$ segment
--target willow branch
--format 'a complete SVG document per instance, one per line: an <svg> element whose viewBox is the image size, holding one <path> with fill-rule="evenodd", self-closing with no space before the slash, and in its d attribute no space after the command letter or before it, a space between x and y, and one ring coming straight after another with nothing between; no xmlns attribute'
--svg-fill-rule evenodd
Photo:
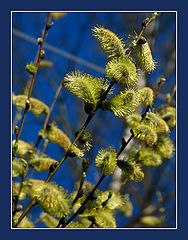
<svg viewBox="0 0 188 240"><path fill-rule="evenodd" d="M23 127L25 122L26 116L30 107L30 100L32 93L33 89L36 79L36 77L38 70L39 65L42 58L42 53L41 55L43 48L45 39L46 39L47 34L50 27L50 16L48 12L47 18L45 22L45 26L43 31L42 34L41 39L38 50L35 61L35 65L36 69L35 73L30 77L30 84L28 94L24 111L21 121L20 127L16 136L16 138L14 146L15 147L19 140L22 132ZM15 157L14 155L13 158Z"/></svg>

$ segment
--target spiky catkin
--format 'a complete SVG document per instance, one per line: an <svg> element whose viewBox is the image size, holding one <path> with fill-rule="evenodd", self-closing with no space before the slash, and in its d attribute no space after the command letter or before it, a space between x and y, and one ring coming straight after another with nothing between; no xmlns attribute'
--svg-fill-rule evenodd
<svg viewBox="0 0 188 240"><path fill-rule="evenodd" d="M165 136L159 136L159 138L157 144L157 150L156 148L157 152L161 155L161 157L169 159L173 157L174 152L175 148L173 143L171 139L169 138L171 137Z"/></svg>
<svg viewBox="0 0 188 240"><path fill-rule="evenodd" d="M140 67L141 70L145 72L149 73L155 70L156 66L156 62L153 59L151 51L149 44L145 38L143 37L141 37L140 41L139 41L134 49L135 54L135 58Z"/></svg>
<svg viewBox="0 0 188 240"><path fill-rule="evenodd" d="M65 151L69 151L69 153L71 156L75 156L82 157L84 155L82 151L80 149L73 145L71 146L71 141L70 140L68 136L60 129L58 128L53 124L49 125L48 125L46 129L46 138L51 142L58 145L64 149ZM70 145L71 147L70 149Z"/></svg>
<svg viewBox="0 0 188 240"><path fill-rule="evenodd" d="M96 78L88 74L83 74L79 71L75 71L65 76L64 85L66 89L76 96L82 99L85 103L89 105L92 110L94 110L96 105L100 99L101 97L107 89L109 85L103 78Z"/></svg>
<svg viewBox="0 0 188 240"><path fill-rule="evenodd" d="M167 107L165 106L160 112L161 117L165 120L170 128L174 128L176 125L176 108L168 106Z"/></svg>
<svg viewBox="0 0 188 240"><path fill-rule="evenodd" d="M113 173L117 165L117 154L115 149L111 147L110 147L106 149L101 149L98 153L98 154L95 159L95 162L98 169L104 176L109 175Z"/></svg>
<svg viewBox="0 0 188 240"><path fill-rule="evenodd" d="M156 130L151 127L147 125L143 124L138 125L136 128L131 129L133 130L133 133L135 137L149 145L154 145L157 141L158 136L157 135Z"/></svg>
<svg viewBox="0 0 188 240"><path fill-rule="evenodd" d="M143 120L142 119L142 123L146 125L152 127L150 128L156 129L154 130L158 133L167 133L169 132L169 128L167 124L158 114L150 112L147 112Z"/></svg>
<svg viewBox="0 0 188 240"><path fill-rule="evenodd" d="M23 175L26 167L27 166L27 162L23 159L19 158L15 158L12 163L12 177L19 177Z"/></svg>
<svg viewBox="0 0 188 240"><path fill-rule="evenodd" d="M22 140L19 140L17 144L17 148L16 152L21 158L28 159L30 158L33 152L33 148L32 145ZM15 143L15 140L13 140L12 144L14 147Z"/></svg>
<svg viewBox="0 0 188 240"><path fill-rule="evenodd" d="M122 39L117 36L116 34L111 31L100 26L95 26L92 31L93 35L100 44L100 45L102 49L105 53L109 60L110 59L116 57L118 57L124 55L125 50L124 49L125 45L122 40Z"/></svg>
<svg viewBox="0 0 188 240"><path fill-rule="evenodd" d="M162 164L162 160L160 155L155 152L154 151L152 148L149 148L141 147L140 151L139 149L139 154L138 159L140 164L144 166L153 167L157 166Z"/></svg>
<svg viewBox="0 0 188 240"><path fill-rule="evenodd" d="M126 117L125 119L128 124L131 128L133 128L137 127L140 123L142 119L142 118L141 114L137 113L133 113L135 114L132 114Z"/></svg>
<svg viewBox="0 0 188 240"><path fill-rule="evenodd" d="M59 217L60 218L68 216L70 212L69 201L68 195L62 187L58 187L55 183L47 183L41 180L31 179L30 179L28 183L28 194L32 197L30 198L36 197L37 201L44 211L55 217Z"/></svg>
<svg viewBox="0 0 188 240"><path fill-rule="evenodd" d="M128 87L134 87L136 86L138 81L136 67L135 65L130 57L125 55L126 56L121 56L118 58L114 58L110 61L107 64L105 69L107 77L111 78L113 82L119 82L124 84Z"/></svg>
<svg viewBox="0 0 188 240"><path fill-rule="evenodd" d="M41 220L47 227L52 228L56 228L57 224L58 226L59 221L55 218L48 214L49 213L42 212L40 216Z"/></svg>
<svg viewBox="0 0 188 240"><path fill-rule="evenodd" d="M142 88L138 90L138 95L139 93L141 103L145 104L146 105L152 105L154 100L154 93L152 89L148 87L143 87L145 88Z"/></svg>
<svg viewBox="0 0 188 240"><path fill-rule="evenodd" d="M32 112L35 116L40 116L38 115L43 114L47 115L49 111L49 110L48 106L39 100L35 98L30 98L30 107L28 111ZM17 95L13 94L13 99L12 97L13 103L13 104L17 106L18 107L25 109L27 98L27 96L23 95Z"/></svg>
<svg viewBox="0 0 188 240"><path fill-rule="evenodd" d="M134 113L139 104L139 97L136 91L132 89L127 89L115 96L103 102L102 107L103 109L111 111L118 117L125 117L130 115Z"/></svg>
<svg viewBox="0 0 188 240"><path fill-rule="evenodd" d="M30 164L36 171L41 172L48 171L51 165L53 164L57 164L58 162L58 161L46 156L40 156L34 155L36 156L32 159L31 159L29 163L30 163Z"/></svg>

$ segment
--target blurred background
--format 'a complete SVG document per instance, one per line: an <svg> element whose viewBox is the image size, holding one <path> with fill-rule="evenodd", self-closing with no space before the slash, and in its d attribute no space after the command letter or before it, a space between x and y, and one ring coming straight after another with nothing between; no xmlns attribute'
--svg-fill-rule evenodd
<svg viewBox="0 0 188 240"><path fill-rule="evenodd" d="M138 33L141 27L141 22L151 13L145 12L68 12L60 19L54 21L54 25L49 31L46 41L45 50L46 54L44 59L53 62L52 66L48 68L40 69L38 73L32 96L38 98L49 106L52 101L56 90L66 73L76 70L79 70L97 77L105 77L104 67L105 67L107 60L98 43L92 36L91 29L98 24L115 32L126 41L131 41L131 36L135 36L135 31ZM167 160L163 165L153 168L149 168L145 169L145 178L143 182L136 183L130 181L125 186L120 189L121 175L119 170L115 171L114 175L107 177L100 187L103 190L112 189L115 191L121 191L123 194L128 193L133 206L132 213L129 217L119 212L116 215L117 223L118 227L124 228L131 227L144 227L140 221L142 216L149 213L154 216L165 215L165 221L158 227L167 227L171 228L176 226L176 199L175 195L176 187L176 165L174 156L171 160ZM155 86L158 79L162 77L166 78L165 86L161 90L159 96L155 103L156 107L164 102L166 98L166 93L171 92L174 86L176 79L176 16L175 12L162 12L157 20L151 23L144 34L150 44L153 51L153 56L157 64L157 68L153 73L148 75L140 72L140 86ZM24 92L29 76L25 69L25 65L34 60L38 48L36 39L41 36L41 34L47 14L43 12L12 12L12 90L16 95ZM92 132L93 146L90 151L86 153L86 157L90 159L90 166L87 176L87 181L95 184L101 176L96 169L94 160L99 149L104 148L110 145L119 150L122 138L128 139L130 133L124 119L115 117L112 113L99 110L94 118L90 123L89 128ZM71 94L66 89L62 89L61 93L56 103L49 122L54 122L73 140L76 132L80 129L87 116L83 108L83 102L79 99ZM66 160L52 180L63 186L68 192L72 192L75 186L75 182L79 181L81 169L81 160L73 158ZM39 131L42 127L45 118L41 116L37 118L29 112L21 135L21 139L35 144ZM56 145L49 143L45 153L55 159L60 161L64 154L62 149ZM40 207L34 207L31 212L31 216L34 221L38 218L40 211ZM34 177L40 179L44 179L48 173L38 173L34 172ZM16 110L13 106L12 122L14 127L15 122ZM175 129L171 133L171 138L175 143ZM37 227L45 227L42 223L38 223ZM27 198L23 203L25 207L28 199ZM118 91L123 87L120 85Z"/></svg>

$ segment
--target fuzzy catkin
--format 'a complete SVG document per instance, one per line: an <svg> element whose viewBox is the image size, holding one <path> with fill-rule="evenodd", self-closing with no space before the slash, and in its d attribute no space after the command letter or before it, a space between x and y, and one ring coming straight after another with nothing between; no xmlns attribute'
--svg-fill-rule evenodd
<svg viewBox="0 0 188 240"><path fill-rule="evenodd" d="M111 31L100 26L95 26L92 31L93 35L100 44L100 45L102 49L105 53L109 60L110 59L116 57L118 57L124 55L125 50L124 49L125 45L122 40L122 39L117 36L116 34Z"/></svg>
<svg viewBox="0 0 188 240"><path fill-rule="evenodd" d="M90 111L94 111L97 103L98 103L102 96L109 86L108 81L106 81L102 78L96 78L88 74L83 74L79 71L75 71L75 72L70 73L65 76L64 85L65 88L73 94L78 97L81 98L90 109Z"/></svg>
<svg viewBox="0 0 188 240"><path fill-rule="evenodd" d="M114 58L110 61L107 64L105 69L107 77L111 78L113 82L119 82L126 85L128 87L134 87L136 86L138 81L136 67L134 63L132 62L131 58L125 55L118 58Z"/></svg>
<svg viewBox="0 0 188 240"><path fill-rule="evenodd" d="M49 141L60 146L61 147L66 151L69 151L69 154L72 156L84 157L82 156L84 155L82 151L74 145L71 146L71 142L68 136L60 129L55 126L56 125L50 124L46 129L46 136Z"/></svg>
<svg viewBox="0 0 188 240"><path fill-rule="evenodd" d="M138 93L140 97L140 100L143 104L148 105L152 105L154 100L154 93L152 89L148 87L145 87L140 89L139 88Z"/></svg>
<svg viewBox="0 0 188 240"><path fill-rule="evenodd" d="M29 163L30 163L30 164L36 171L41 172L48 171L51 165L53 164L57 164L59 162L51 158L47 157L35 156L35 158L31 159Z"/></svg>
<svg viewBox="0 0 188 240"><path fill-rule="evenodd" d="M109 175L113 173L117 165L117 154L115 150L111 147L110 147L106 149L101 149L96 157L95 162L98 169L104 176Z"/></svg>
<svg viewBox="0 0 188 240"><path fill-rule="evenodd" d="M41 114L45 114L46 116L49 112L49 110L48 106L39 100L35 98L30 98L30 107L28 111L32 112L34 115L38 117ZM17 95L13 94L13 104L17 106L18 107L25 109L26 103L28 97L24 95Z"/></svg>
<svg viewBox="0 0 188 240"><path fill-rule="evenodd" d="M137 44L134 50L135 54L135 58L141 69L143 71L147 73L149 73L155 70L156 66L156 62L153 59L150 47L147 41L144 37L141 37L141 39Z"/></svg>
<svg viewBox="0 0 188 240"><path fill-rule="evenodd" d="M139 97L137 93L137 92L132 89L127 89L115 96L103 102L102 108L113 112L115 116L120 117L125 117L130 115L134 113L139 104Z"/></svg>
<svg viewBox="0 0 188 240"><path fill-rule="evenodd" d="M157 134L155 130L149 126L142 124L138 125L137 127L132 129L133 131L133 133L135 137L149 145L153 145L157 142L157 138L158 138Z"/></svg>
<svg viewBox="0 0 188 240"><path fill-rule="evenodd" d="M59 187L56 184L52 183L47 183L41 180L31 179L30 179L28 183L28 194L32 197L30 198L36 197L37 201L44 211L55 217L59 217L60 218L68 216L70 212L69 205L69 201L68 196L64 189L61 187L57 188Z"/></svg>

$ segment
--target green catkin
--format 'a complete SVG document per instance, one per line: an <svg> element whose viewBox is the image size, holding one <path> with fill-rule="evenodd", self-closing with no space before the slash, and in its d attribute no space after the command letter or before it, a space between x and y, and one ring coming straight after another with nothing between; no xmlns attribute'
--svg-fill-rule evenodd
<svg viewBox="0 0 188 240"><path fill-rule="evenodd" d="M141 114L137 113L133 114L132 114L126 117L125 119L128 124L131 128L133 128L137 127L140 123L142 119L142 118Z"/></svg>
<svg viewBox="0 0 188 240"><path fill-rule="evenodd" d="M46 116L49 112L49 110L48 106L39 100L35 98L30 98L30 107L28 111L32 112L34 115L38 117L41 114L45 114ZM27 96L23 95L17 95L13 94L13 104L17 106L18 107L25 109L27 98Z"/></svg>
<svg viewBox="0 0 188 240"><path fill-rule="evenodd" d="M171 139L169 138L171 137L165 136L159 136L158 142L157 143L157 147L156 151L161 155L161 157L165 158L170 159L173 157L174 151L175 150L174 145Z"/></svg>
<svg viewBox="0 0 188 240"><path fill-rule="evenodd" d="M83 153L80 149L73 145L71 146L71 143L70 139L69 138L62 130L58 128L53 124L49 125L48 125L46 129L46 138L51 142L58 145L64 149L65 151L69 151L69 155L72 156L84 157L82 156L84 155ZM70 145L71 147L71 149L70 150Z"/></svg>
<svg viewBox="0 0 188 240"><path fill-rule="evenodd" d="M39 156L35 156L35 158L31 159L29 163L30 163L30 164L36 171L41 172L48 171L51 165L53 164L57 164L59 162L55 160L46 156L45 157L41 156L43 157Z"/></svg>
<svg viewBox="0 0 188 240"><path fill-rule="evenodd" d="M155 70L156 66L156 62L153 59L150 47L147 41L144 37L141 37L141 38L138 42L135 48L134 49L135 54L135 58L141 69L143 71L147 73L149 73Z"/></svg>
<svg viewBox="0 0 188 240"><path fill-rule="evenodd" d="M142 123L146 125L152 127L150 128L156 129L154 130L158 133L167 133L169 132L169 128L167 124L158 114L150 112L147 112L143 120L142 119Z"/></svg>
<svg viewBox="0 0 188 240"><path fill-rule="evenodd" d="M64 87L69 91L76 96L80 98L85 102L86 106L89 110L88 109L88 113L95 110L96 105L99 101L104 93L107 89L109 85L103 78L95 78L88 74L82 74L81 72L77 71L66 75L65 78L64 83Z"/></svg>
<svg viewBox="0 0 188 240"><path fill-rule="evenodd" d="M161 117L165 120L170 128L174 128L176 125L176 108L174 107L167 107L169 106L162 108L162 110L160 112Z"/></svg>
<svg viewBox="0 0 188 240"><path fill-rule="evenodd" d="M110 147L106 149L101 149L96 157L95 162L98 170L104 175L109 175L113 173L117 165L117 154L114 148Z"/></svg>
<svg viewBox="0 0 188 240"><path fill-rule="evenodd" d="M125 117L130 115L134 113L139 104L139 97L137 93L137 92L132 89L127 89L115 96L103 102L102 108L106 110L111 111L113 112L115 116L120 117Z"/></svg>
<svg viewBox="0 0 188 240"><path fill-rule="evenodd" d="M107 64L105 69L107 77L111 78L113 80L111 81L118 82L124 84L128 87L133 87L137 86L138 79L137 76L136 66L135 65L132 61L130 57L125 55L126 56L121 56L118 58L114 58L110 61Z"/></svg>
<svg viewBox="0 0 188 240"><path fill-rule="evenodd" d="M133 133L135 137L149 145L154 145L157 141L157 137L158 139L156 131L152 127L142 124L141 124L139 125L135 128L132 129Z"/></svg>
<svg viewBox="0 0 188 240"><path fill-rule="evenodd" d="M27 165L27 162L23 159L19 159L17 158L13 160L12 165L12 176L15 177L21 177L24 173L25 169Z"/></svg>
<svg viewBox="0 0 188 240"><path fill-rule="evenodd" d="M19 140L17 145L18 145L16 152L19 156L20 158L29 159L31 156L33 152L33 148L32 145L22 140ZM15 143L15 140L13 140L12 144L14 147Z"/></svg>
<svg viewBox="0 0 188 240"><path fill-rule="evenodd" d="M152 89L148 87L143 87L145 88L142 88L138 90L138 95L139 93L141 103L145 104L146 106L151 105L153 104L154 98L154 93Z"/></svg>
<svg viewBox="0 0 188 240"><path fill-rule="evenodd" d="M124 55L125 49L124 50L125 45L122 40L116 34L111 31L100 26L95 26L92 31L93 35L100 44L100 45L102 49L105 53L108 58L109 59L122 56Z"/></svg>
<svg viewBox="0 0 188 240"><path fill-rule="evenodd" d="M140 164L144 166L150 167L154 167L162 164L162 160L160 155L155 152L154 151L153 149L149 148L142 147L139 151L138 158Z"/></svg>
<svg viewBox="0 0 188 240"><path fill-rule="evenodd" d="M31 179L30 179L28 183L28 194L29 194L31 198L36 197L37 201L44 211L53 216L56 217L60 218L68 216L70 212L69 201L68 195L62 187L57 188L59 187L55 184L53 183L47 183L41 180Z"/></svg>

